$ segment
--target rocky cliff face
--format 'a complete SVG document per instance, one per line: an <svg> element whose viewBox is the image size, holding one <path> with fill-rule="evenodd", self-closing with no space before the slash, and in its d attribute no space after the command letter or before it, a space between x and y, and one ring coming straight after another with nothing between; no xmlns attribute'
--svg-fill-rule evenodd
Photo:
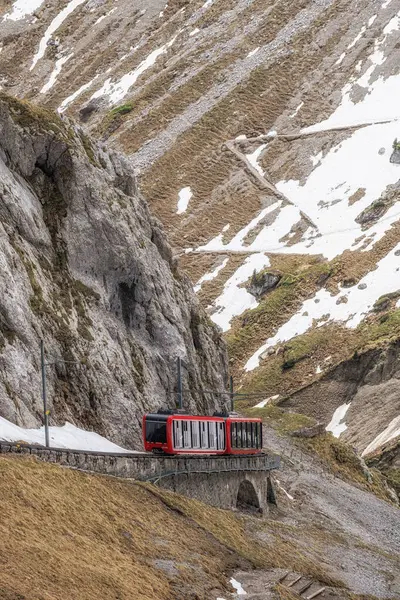
<svg viewBox="0 0 400 600"><path fill-rule="evenodd" d="M284 406L309 415L327 424L331 421L332 415L339 407L343 407L342 419L337 418L337 424L344 423L342 430L342 438L353 445L361 453L368 455L388 443L400 438L400 400L399 396L400 360L400 344L398 340L381 347L374 348L362 353L355 353L351 359L342 362L322 376L318 381L306 386L281 402Z"/></svg>
<svg viewBox="0 0 400 600"><path fill-rule="evenodd" d="M83 427L90 427L120 443L132 446L139 438L141 417L144 411L175 403L176 358L180 355L187 363L185 404L190 410L209 411L218 406L211 397L203 398L199 391L201 387L223 389L226 382L226 360L225 347L214 326L199 306L188 281L178 270L160 224L150 214L145 202L138 193L133 173L124 157L98 147L68 120L0 94L0 262L0 415L25 427L41 424L40 339L44 338L49 365L47 369L51 422L60 424L65 418Z"/></svg>

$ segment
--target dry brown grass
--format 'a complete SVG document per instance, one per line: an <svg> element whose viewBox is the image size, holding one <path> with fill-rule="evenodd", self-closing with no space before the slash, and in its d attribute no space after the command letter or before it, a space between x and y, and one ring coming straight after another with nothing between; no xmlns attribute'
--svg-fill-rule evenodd
<svg viewBox="0 0 400 600"><path fill-rule="evenodd" d="M225 221L220 218L214 198L217 189L226 189L232 176L237 176L238 171L236 162L221 148L225 141L241 133L252 135L267 131L291 99L293 91L319 62L321 58L320 53L310 50L311 32L302 32L293 41L293 46L296 50L295 58L291 56L282 58L268 66L256 68L250 73L249 78L216 104L195 124L177 139L176 143L144 174L143 189L153 208L167 227L171 226L173 243L181 245L184 235L188 236L189 246L204 240L204 230L208 237L218 234L225 222L228 213L231 226L236 226L236 215L231 213L231 205L225 207L221 214ZM273 38L282 25L294 16L293 7L277 1L268 17L268 26L261 24L257 44L264 45ZM177 192L184 185L191 185L194 195L196 209L196 223L194 227L186 217L181 224L175 216ZM253 210L248 198L233 194L242 212L247 210L247 223ZM326 11L324 18L317 24L321 27L331 16L330 11ZM258 198L255 209L259 207L260 193L258 189L252 194ZM306 2L298 2L295 9L300 10ZM133 127L131 137L134 142L136 133ZM242 181L247 179L247 175L242 177ZM331 40L327 44L328 51Z"/></svg>
<svg viewBox="0 0 400 600"><path fill-rule="evenodd" d="M199 526L212 534L219 542L244 558L251 561L253 565L259 568L287 568L304 573L328 584L337 585L343 584L330 577L316 562L313 555L304 552L296 539L296 528L292 532L292 536L282 535L282 532L275 522L268 519L260 519L241 516L229 511L215 509L204 504L152 486L150 490L164 501L169 506L180 511L186 516L192 518ZM268 531L274 538L273 544L261 544L254 534L261 530Z"/></svg>
<svg viewBox="0 0 400 600"><path fill-rule="evenodd" d="M227 579L223 573L243 563L190 518L175 510L170 510L162 499L144 487L110 478L89 475L23 458L0 458L0 470L2 515L0 523L0 588L21 595L24 600L97 600L101 598L125 600L176 600L180 598L207 598L207 591L216 587L222 590ZM178 575L169 575L154 566L155 559L171 559L178 570Z"/></svg>
<svg viewBox="0 0 400 600"><path fill-rule="evenodd" d="M306 573L328 583L334 583L312 559L297 546L295 536L290 540L284 539L270 520L240 516L227 510L220 510L151 485L124 481L109 477L92 475L40 462L28 457L0 457L0 472L2 517L0 521L0 598L10 600L94 600L101 598L124 600L205 600L222 593L229 579L228 573L236 569L287 567ZM250 531L257 531L262 523L275 538L273 546L255 540ZM154 562L160 559L170 561L174 572L168 572Z"/></svg>

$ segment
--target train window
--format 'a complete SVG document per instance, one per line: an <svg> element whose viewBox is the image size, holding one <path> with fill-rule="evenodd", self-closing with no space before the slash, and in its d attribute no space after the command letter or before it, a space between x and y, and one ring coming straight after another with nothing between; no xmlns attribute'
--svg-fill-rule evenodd
<svg viewBox="0 0 400 600"><path fill-rule="evenodd" d="M200 425L199 421L193 421L191 422L192 432L192 447L196 449L200 448Z"/></svg>
<svg viewBox="0 0 400 600"><path fill-rule="evenodd" d="M183 421L183 436L184 448L191 448L190 428L189 425L191 424L187 421Z"/></svg>
<svg viewBox="0 0 400 600"><path fill-rule="evenodd" d="M259 446L259 423L254 423L254 434L253 436L254 440L253 444L255 448L258 448Z"/></svg>
<svg viewBox="0 0 400 600"><path fill-rule="evenodd" d="M234 431L234 447L237 448L239 447L238 430L238 425L235 421L235 423L233 423Z"/></svg>
<svg viewBox="0 0 400 600"><path fill-rule="evenodd" d="M216 429L216 423L214 422L207 422L209 427L209 448L211 449L215 449L217 448Z"/></svg>
<svg viewBox="0 0 400 600"><path fill-rule="evenodd" d="M243 438L242 423L240 422L237 423L238 442L238 448L242 448L243 446Z"/></svg>
<svg viewBox="0 0 400 600"><path fill-rule="evenodd" d="M237 446L237 426L236 422L231 422L231 446L232 448L236 448Z"/></svg>
<svg viewBox="0 0 400 600"><path fill-rule="evenodd" d="M151 443L166 443L166 422L150 421L146 420L146 440Z"/></svg>
<svg viewBox="0 0 400 600"><path fill-rule="evenodd" d="M207 422L203 421L201 423L201 447L206 449L207 447L208 449L208 435Z"/></svg>
<svg viewBox="0 0 400 600"><path fill-rule="evenodd" d="M217 424L218 432L218 448L221 449L225 449L225 424L220 422Z"/></svg>
<svg viewBox="0 0 400 600"><path fill-rule="evenodd" d="M241 428L241 447L244 448L246 447L246 432L245 425L242 421L240 424Z"/></svg>
<svg viewBox="0 0 400 600"><path fill-rule="evenodd" d="M183 430L182 423L184 423L180 420L174 420L173 423L174 444L174 448L179 449L183 448Z"/></svg>

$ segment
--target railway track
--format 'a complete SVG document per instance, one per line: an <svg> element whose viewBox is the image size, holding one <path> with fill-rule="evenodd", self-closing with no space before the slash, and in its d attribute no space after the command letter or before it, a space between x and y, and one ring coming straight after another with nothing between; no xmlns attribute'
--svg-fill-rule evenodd
<svg viewBox="0 0 400 600"><path fill-rule="evenodd" d="M40 446L21 443L0 442L0 455L10 454L20 454L33 456L46 462L55 463L60 465L85 471L112 475L121 477L154 482L170 477L181 475L210 474L244 472L266 472L280 468L280 456L267 454L249 455L161 455L143 452L123 453L101 452L60 448L47 448Z"/></svg>
<svg viewBox="0 0 400 600"><path fill-rule="evenodd" d="M227 458L232 459L263 457L271 457L271 454L261 453L256 455L240 454L231 455L215 454L187 454L171 455L138 451L117 453L119 452L102 452L86 450L51 447L47 447L39 445L29 444L22 442L10 442L0 441L0 454L9 452L14 453L24 453L33 454L38 451L43 451L84 455L103 457L130 458L148 458L162 460L178 460L183 458L186 460L205 460L211 457L215 460L222 460Z"/></svg>

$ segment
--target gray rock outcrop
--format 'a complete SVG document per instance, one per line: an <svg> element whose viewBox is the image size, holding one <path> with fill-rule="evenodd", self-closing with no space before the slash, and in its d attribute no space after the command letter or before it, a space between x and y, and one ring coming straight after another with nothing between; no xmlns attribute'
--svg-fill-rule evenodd
<svg viewBox="0 0 400 600"><path fill-rule="evenodd" d="M400 147L395 147L397 148L394 148L390 158L390 162L396 164L400 164Z"/></svg>
<svg viewBox="0 0 400 600"><path fill-rule="evenodd" d="M181 356L189 366L184 378L185 406L188 410L206 413L219 407L219 400L201 394L201 388L224 389L227 376L227 360L224 344L217 330L200 307L189 280L179 273L160 223L150 215L147 205L138 193L132 169L124 158L97 146L69 121L52 113L0 94L0 415L22 426L34 427L42 424L39 339L44 338L47 354L48 391L52 424L62 424L65 420L107 436L115 442L132 447L140 443L142 413L175 403L176 357Z"/></svg>
<svg viewBox="0 0 400 600"><path fill-rule="evenodd" d="M265 272L258 273L254 272L247 287L248 292L257 298L261 297L276 287L281 279L281 275L275 273L264 271Z"/></svg>

